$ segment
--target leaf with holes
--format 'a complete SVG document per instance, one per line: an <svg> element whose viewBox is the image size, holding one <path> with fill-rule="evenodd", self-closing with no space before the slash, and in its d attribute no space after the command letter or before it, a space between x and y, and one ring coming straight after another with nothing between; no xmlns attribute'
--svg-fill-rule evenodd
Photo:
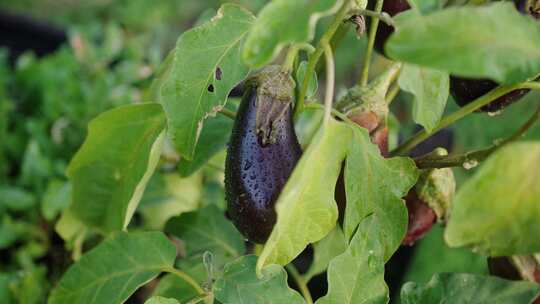
<svg viewBox="0 0 540 304"><path fill-rule="evenodd" d="M241 63L240 56L240 48L244 38L251 26L255 16L237 5L225 4L219 10L216 16L209 21L182 34L177 42L172 65L166 79L161 88L161 96L160 101L163 105L169 122L170 131L176 147L184 159L193 160L196 146L205 121L209 117L215 115L225 104L229 93L237 83L244 79L249 71L248 67Z"/></svg>
<svg viewBox="0 0 540 304"><path fill-rule="evenodd" d="M176 248L161 232L145 232L133 233L117 232L90 251L83 255L79 261L71 266L63 276L58 284L53 290L48 300L48 304L80 304L101 303L118 304L122 303L138 288L151 280L164 270L172 267L176 256Z"/></svg>
<svg viewBox="0 0 540 304"><path fill-rule="evenodd" d="M150 103L123 106L113 109L102 114L90 122L88 129L88 136L80 149L70 162L67 173L72 183L72 204L69 208L74 215L87 225L107 233L124 229L133 215L148 181L155 169L161 153L162 141L165 132L166 122L162 107L158 104Z"/></svg>

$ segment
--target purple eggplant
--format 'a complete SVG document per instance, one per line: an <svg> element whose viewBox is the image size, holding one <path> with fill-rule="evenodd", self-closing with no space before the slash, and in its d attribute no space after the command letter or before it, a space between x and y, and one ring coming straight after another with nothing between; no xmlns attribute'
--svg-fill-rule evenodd
<svg viewBox="0 0 540 304"><path fill-rule="evenodd" d="M249 240L256 243L262 243L266 241L275 225L277 216L274 207L278 197L302 154L301 148L295 133L291 106L294 99L294 83L289 74L283 71L278 67L268 67L257 75L246 82L246 90L238 110L228 148L225 169L225 185L227 205L227 214L239 231Z"/></svg>

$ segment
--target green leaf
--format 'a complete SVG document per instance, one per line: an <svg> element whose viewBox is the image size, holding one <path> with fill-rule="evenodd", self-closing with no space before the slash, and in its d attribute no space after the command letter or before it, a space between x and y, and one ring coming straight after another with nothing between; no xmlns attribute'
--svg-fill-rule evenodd
<svg viewBox="0 0 540 304"><path fill-rule="evenodd" d="M424 14L432 12L438 10L442 9L446 3L444 0L408 0L411 6L420 10Z"/></svg>
<svg viewBox="0 0 540 304"><path fill-rule="evenodd" d="M72 191L72 187L70 182L56 179L49 181L49 182L41 203L41 212L44 218L50 221L54 220L58 214L69 206L71 199Z"/></svg>
<svg viewBox="0 0 540 304"><path fill-rule="evenodd" d="M33 194L23 189L23 188L8 186L0 185L0 210L5 209L12 211L22 211L27 210L35 206L36 200Z"/></svg>
<svg viewBox="0 0 540 304"><path fill-rule="evenodd" d="M157 296L151 298L146 301L145 300L145 304L181 304L176 299L160 297L161 296Z"/></svg>
<svg viewBox="0 0 540 304"><path fill-rule="evenodd" d="M245 250L243 238L230 221L226 220L224 216L224 212L214 205L210 205L193 212L185 213L177 217L173 218L166 224L165 231L178 237L184 241L186 250L188 256L207 251L225 256L231 258L235 258L243 254Z"/></svg>
<svg viewBox="0 0 540 304"><path fill-rule="evenodd" d="M198 208L202 197L203 177L200 173L194 174L187 178L183 178L174 172L165 174L155 174L150 181L141 201L138 211L142 216L146 227L157 230L162 230L166 223L169 219L182 213L192 211Z"/></svg>
<svg viewBox="0 0 540 304"><path fill-rule="evenodd" d="M334 197L335 185L341 168L341 164L346 154L351 132L347 125L331 119L327 125L322 125L314 136L309 146L304 152L287 182L276 203L277 221L269 238L264 247L257 264L258 271L270 264L286 265L291 261L310 243L316 242L328 234L335 227L338 216L337 206Z"/></svg>
<svg viewBox="0 0 540 304"><path fill-rule="evenodd" d="M252 14L236 5L225 4L219 10L216 16L210 21L183 33L178 40L171 69L168 76L161 89L161 100L168 118L170 131L176 146L184 159L193 160L196 146L205 121L208 117L213 116L225 105L228 95L235 85L245 78L250 69L241 63L240 54L240 47L246 34L251 27L254 18Z"/></svg>
<svg viewBox="0 0 540 304"><path fill-rule="evenodd" d="M409 64L405 64L401 72L398 82L401 89L414 95L413 117L414 121L422 125L429 133L435 128L443 115L449 93L449 75L445 72Z"/></svg>
<svg viewBox="0 0 540 304"><path fill-rule="evenodd" d="M435 274L427 284L421 285L411 282L406 283L402 288L401 293L401 300L403 304L467 303L483 304L500 303L531 303L540 293L540 286L534 283L522 281L510 281L494 277L470 274L450 273L443 273L439 274Z"/></svg>
<svg viewBox="0 0 540 304"><path fill-rule="evenodd" d="M336 12L343 2L342 0L299 0L295 1L285 0L273 0L264 7L260 12L252 28L247 37L242 53L242 57L245 63L253 67L261 67L273 60L282 48L289 44L310 42L314 37L316 24L318 19Z"/></svg>
<svg viewBox="0 0 540 304"><path fill-rule="evenodd" d="M313 261L308 271L304 276L307 282L314 276L323 272L326 271L331 260L345 251L347 247L347 242L341 229L337 225L332 231L321 240L314 244L313 243L313 248L314 254Z"/></svg>
<svg viewBox="0 0 540 304"><path fill-rule="evenodd" d="M287 274L281 266L277 265L271 265L262 270L262 278L258 278L255 270L257 257L252 255L244 256L226 265L223 276L217 280L213 288L216 297L221 303L226 304L246 303L255 304L277 304L286 303L291 304L300 303L305 303L302 297L295 291L289 288L287 284Z"/></svg>
<svg viewBox="0 0 540 304"><path fill-rule="evenodd" d="M306 91L305 98L308 100L313 97L316 93L318 88L318 80L317 75L315 71L312 71L312 74ZM301 61L296 71L296 77L297 87L300 87L304 80L307 71L308 65L307 61Z"/></svg>
<svg viewBox="0 0 540 304"><path fill-rule="evenodd" d="M537 74L540 69L540 24L532 18L520 14L511 2L499 2L480 7L470 6L449 8L424 16L415 15L411 13L402 14L396 18L396 31L390 38L386 46L386 51L393 59L416 64L444 71L461 76L472 77L484 77L493 79L501 83L513 83L525 80Z"/></svg>
<svg viewBox="0 0 540 304"><path fill-rule="evenodd" d="M451 247L464 246L469 246L491 256L526 254L540 252L540 238L530 236L540 235L540 227L537 223L540 216L540 142L521 142L509 145L502 148L489 157L476 174L465 183L459 190L452 205L451 214L445 233L445 240Z"/></svg>
<svg viewBox="0 0 540 304"><path fill-rule="evenodd" d="M372 215L362 220L346 251L332 260L328 269L328 294L316 302L319 304L346 304L369 303L387 303L389 298L389 291L384 280L384 249L379 236L381 232L381 227L377 219L377 215Z"/></svg>
<svg viewBox="0 0 540 304"><path fill-rule="evenodd" d="M173 266L176 255L176 248L161 232L148 232L132 233L118 232L81 257L79 261L69 268L51 294L48 303L52 304L93 303L103 303L118 304L122 303L139 287L153 279L162 271Z"/></svg>
<svg viewBox="0 0 540 304"><path fill-rule="evenodd" d="M323 108L307 108L302 111L298 117L295 122L295 132L302 148L304 150L307 148L320 126L323 119L324 113Z"/></svg>
<svg viewBox="0 0 540 304"><path fill-rule="evenodd" d="M192 160L182 159L179 164L178 171L182 176L189 176L199 169L209 160L215 155L221 151L224 150L229 140L234 121L228 117L222 115L218 115L215 117L207 119L202 129L198 144L195 149L195 153Z"/></svg>
<svg viewBox="0 0 540 304"><path fill-rule="evenodd" d="M85 224L105 232L109 232L125 228L129 222L137 206L148 180L152 174L159 159L166 120L160 105L153 103L127 105L116 108L100 115L89 124L87 137L84 143L72 160L68 168L67 173L73 185L73 201L70 208L76 216L82 220Z"/></svg>
<svg viewBox="0 0 540 304"><path fill-rule="evenodd" d="M381 227L381 235L385 260L389 259L401 243L406 232L408 221L407 210L402 198L415 183L419 174L412 159L401 157L386 159L382 157L378 148L370 140L367 130L356 125L349 125L353 130L353 136L350 151L347 157L345 169L345 182L347 202L344 223L345 238L350 239L359 223L368 215L374 213Z"/></svg>
<svg viewBox="0 0 540 304"><path fill-rule="evenodd" d="M152 295L155 296L159 296L177 299L183 303L188 301L198 296L198 291L193 288L193 286L188 283L183 279L173 274L167 274L161 278ZM176 267L191 277L198 283L202 285L208 282L208 277L203 263L202 254L191 256L187 258L180 259L177 263Z"/></svg>

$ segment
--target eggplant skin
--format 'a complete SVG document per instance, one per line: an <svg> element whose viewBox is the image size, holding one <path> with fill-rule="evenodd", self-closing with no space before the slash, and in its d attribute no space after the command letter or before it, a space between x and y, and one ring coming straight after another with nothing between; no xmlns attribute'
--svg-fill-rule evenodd
<svg viewBox="0 0 540 304"><path fill-rule="evenodd" d="M293 170L301 155L302 151L294 130L291 103L279 104L283 110L271 124L272 128L271 132L262 132L257 129L257 116L264 116L266 110L273 107L265 103L283 103L283 100L277 100L268 95L268 91L260 90L257 83L251 82L248 86L238 110L227 153L225 168L225 185L227 205L227 214L239 231L250 241L257 243L264 243L269 236L276 222L277 217L274 207L277 199ZM272 132L272 141L264 140L264 136ZM267 97L262 98L261 93Z"/></svg>
<svg viewBox="0 0 540 304"><path fill-rule="evenodd" d="M459 106L462 107L468 104L499 86L496 82L488 79L475 79L452 76L450 78L450 91L454 99ZM530 89L519 89L510 92L500 97L488 104L480 108L480 112L496 112L521 99L524 95L528 93Z"/></svg>

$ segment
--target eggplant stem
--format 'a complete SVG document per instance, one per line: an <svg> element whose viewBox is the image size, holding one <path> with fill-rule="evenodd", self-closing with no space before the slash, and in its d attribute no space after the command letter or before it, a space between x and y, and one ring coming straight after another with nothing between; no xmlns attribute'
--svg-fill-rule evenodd
<svg viewBox="0 0 540 304"><path fill-rule="evenodd" d="M359 80L359 85L363 86L367 85L369 76L369 69L375 41L376 34L380 18L371 17L371 25L369 34L368 43L364 59L363 69L362 72L361 77ZM374 13L381 14L383 4L383 0L377 0L377 1Z"/></svg>
<svg viewBox="0 0 540 304"><path fill-rule="evenodd" d="M326 62L326 79L325 98L324 103L325 109L323 125L327 125L331 116L332 104L333 97L334 93L335 71L335 65L333 57L332 50L329 43L324 43L324 51Z"/></svg>
<svg viewBox="0 0 540 304"><path fill-rule="evenodd" d="M298 271L293 264L289 264L285 266L285 267L290 274L291 275L303 296L306 301L306 304L313 304L313 300L310 292L308 287L307 286L306 282L302 276Z"/></svg>

